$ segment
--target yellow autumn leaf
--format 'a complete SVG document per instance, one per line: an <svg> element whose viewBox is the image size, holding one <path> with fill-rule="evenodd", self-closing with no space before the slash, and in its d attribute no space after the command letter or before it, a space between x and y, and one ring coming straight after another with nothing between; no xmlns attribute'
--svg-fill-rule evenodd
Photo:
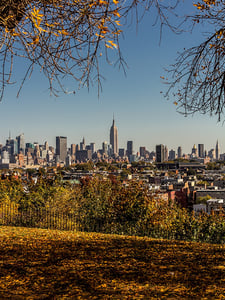
<svg viewBox="0 0 225 300"><path fill-rule="evenodd" d="M121 30L116 30L118 31L113 31L112 34L117 35L118 35L123 31Z"/></svg>
<svg viewBox="0 0 225 300"><path fill-rule="evenodd" d="M102 38L104 38L106 36L96 33L95 34L96 36Z"/></svg>
<svg viewBox="0 0 225 300"><path fill-rule="evenodd" d="M69 34L66 30L62 29L63 30L60 30L57 32L63 35L69 35Z"/></svg>
<svg viewBox="0 0 225 300"><path fill-rule="evenodd" d="M50 24L46 23L44 24L48 27L55 27L55 25L54 24Z"/></svg>
<svg viewBox="0 0 225 300"><path fill-rule="evenodd" d="M118 11L117 8L114 12L113 10L113 15L118 17L122 17L121 16Z"/></svg>
<svg viewBox="0 0 225 300"><path fill-rule="evenodd" d="M37 9L34 7L33 11L31 11L32 16L37 19L42 19L43 15L43 14L38 13L40 12L40 9Z"/></svg>
<svg viewBox="0 0 225 300"><path fill-rule="evenodd" d="M109 48L113 49L113 47L112 46L107 44L106 42L105 45L108 49Z"/></svg>
<svg viewBox="0 0 225 300"><path fill-rule="evenodd" d="M14 32L13 31L12 36L18 36L21 35L17 32Z"/></svg>
<svg viewBox="0 0 225 300"><path fill-rule="evenodd" d="M112 45L110 46L112 46L116 48L117 48L117 44L110 40L109 40L106 42Z"/></svg>
<svg viewBox="0 0 225 300"><path fill-rule="evenodd" d="M108 3L108 2L103 0L99 0L99 4L102 5L107 5Z"/></svg>
<svg viewBox="0 0 225 300"><path fill-rule="evenodd" d="M38 44L39 40L39 36L35 36L34 38L33 36L33 41L27 45L33 45Z"/></svg>
<svg viewBox="0 0 225 300"><path fill-rule="evenodd" d="M116 26L121 26L120 22L117 20L113 21L118 25Z"/></svg>

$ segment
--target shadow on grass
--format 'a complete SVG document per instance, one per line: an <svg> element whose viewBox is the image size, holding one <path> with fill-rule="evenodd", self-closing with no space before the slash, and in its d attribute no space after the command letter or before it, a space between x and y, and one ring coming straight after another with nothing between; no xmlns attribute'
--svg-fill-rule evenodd
<svg viewBox="0 0 225 300"><path fill-rule="evenodd" d="M161 240L155 240L147 238L142 238L95 234L79 234L65 233L61 234L56 232L52 235L51 231L46 231L42 237L43 230L34 230L24 229L23 237L19 234L12 239L5 240L0 238L0 299L67 299L124 299L177 299L181 298L188 299L197 299L204 297L208 298L221 299L225 298L225 246L217 245Z"/></svg>

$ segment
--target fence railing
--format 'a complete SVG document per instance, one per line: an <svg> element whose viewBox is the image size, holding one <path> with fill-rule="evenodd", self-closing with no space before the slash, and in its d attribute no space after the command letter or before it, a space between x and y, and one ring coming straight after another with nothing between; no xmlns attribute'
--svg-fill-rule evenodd
<svg viewBox="0 0 225 300"><path fill-rule="evenodd" d="M68 213L59 211L52 208L35 208L19 209L15 203L11 203L7 204L0 204L0 225L9 226L29 227L49 229L53 229L73 231L100 232L103 233L129 235L146 236L154 238L160 238L176 240L183 240L225 244L225 221L221 219L218 223L209 216L204 220L197 220L193 223L183 220L174 221L174 224L167 227L163 226L158 222L156 224L151 222L145 224L142 222L133 223L126 220L122 222L116 221L112 219L100 219L95 216L90 215L86 216L84 212L80 214L78 212Z"/></svg>
<svg viewBox="0 0 225 300"><path fill-rule="evenodd" d="M76 213L66 213L47 208L36 208L18 209L17 205L13 203L9 203L11 204L6 204L0 205L0 225L11 226L16 226L33 227L50 229L69 230L81 230L81 229L78 223L78 217Z"/></svg>

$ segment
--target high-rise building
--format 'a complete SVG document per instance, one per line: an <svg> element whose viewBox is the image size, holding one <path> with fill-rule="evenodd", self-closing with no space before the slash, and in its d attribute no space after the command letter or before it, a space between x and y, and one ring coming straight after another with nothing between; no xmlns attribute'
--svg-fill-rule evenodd
<svg viewBox="0 0 225 300"><path fill-rule="evenodd" d="M212 149L208 151L208 155L212 160L217 158L216 157L215 149Z"/></svg>
<svg viewBox="0 0 225 300"><path fill-rule="evenodd" d="M7 151L3 151L2 154L1 160L1 164L9 164L10 160L9 159L9 153Z"/></svg>
<svg viewBox="0 0 225 300"><path fill-rule="evenodd" d="M55 150L53 146L49 146L49 151L53 152L51 153L54 154L55 152Z"/></svg>
<svg viewBox="0 0 225 300"><path fill-rule="evenodd" d="M178 158L182 158L182 150L181 146L179 146L177 151L178 157Z"/></svg>
<svg viewBox="0 0 225 300"><path fill-rule="evenodd" d="M127 154L128 158L131 156L129 155L133 155L133 141L127 141Z"/></svg>
<svg viewBox="0 0 225 300"><path fill-rule="evenodd" d="M30 148L34 149L34 144L30 143L26 143L26 148Z"/></svg>
<svg viewBox="0 0 225 300"><path fill-rule="evenodd" d="M47 141L45 141L44 147L45 148L43 149L48 151L49 149L49 145Z"/></svg>
<svg viewBox="0 0 225 300"><path fill-rule="evenodd" d="M67 167L71 165L72 161L71 156L69 153L66 157L66 165Z"/></svg>
<svg viewBox="0 0 225 300"><path fill-rule="evenodd" d="M108 146L108 155L111 157L113 155L113 151L112 146L110 143Z"/></svg>
<svg viewBox="0 0 225 300"><path fill-rule="evenodd" d="M164 156L165 154L164 145L160 144L161 145L156 145L156 162L162 162L166 159L163 158L165 158Z"/></svg>
<svg viewBox="0 0 225 300"><path fill-rule="evenodd" d="M90 150L78 150L76 153L76 160L80 162L85 162L92 159L92 151Z"/></svg>
<svg viewBox="0 0 225 300"><path fill-rule="evenodd" d="M18 153L26 154L25 153L25 140L23 132L22 134L21 134L18 136L16 138L18 146Z"/></svg>
<svg viewBox="0 0 225 300"><path fill-rule="evenodd" d="M56 139L56 154L59 158L59 160L65 162L67 154L67 137L59 136L57 136Z"/></svg>
<svg viewBox="0 0 225 300"><path fill-rule="evenodd" d="M110 131L110 144L112 145L112 149L113 155L118 155L118 131L116 126L115 125L115 121L113 117L113 121Z"/></svg>
<svg viewBox="0 0 225 300"><path fill-rule="evenodd" d="M6 149L9 153L10 156L14 155L18 153L18 148L17 139L11 139L11 138L7 140L6 143Z"/></svg>
<svg viewBox="0 0 225 300"><path fill-rule="evenodd" d="M195 144L194 144L192 149L191 156L193 157L197 157L197 148Z"/></svg>
<svg viewBox="0 0 225 300"><path fill-rule="evenodd" d="M146 147L140 147L139 152L140 150L140 155L141 157L145 157L146 153Z"/></svg>
<svg viewBox="0 0 225 300"><path fill-rule="evenodd" d="M220 150L218 142L218 139L217 141L215 151L216 156L216 160L219 160L220 158Z"/></svg>
<svg viewBox="0 0 225 300"><path fill-rule="evenodd" d="M74 156L76 152L76 144L71 144L70 153L73 157Z"/></svg>
<svg viewBox="0 0 225 300"><path fill-rule="evenodd" d="M80 142L80 150L85 150L86 145L85 144L85 139L84 136L82 142Z"/></svg>
<svg viewBox="0 0 225 300"><path fill-rule="evenodd" d="M120 157L124 157L125 155L125 149L124 148L120 148L119 151L119 155Z"/></svg>
<svg viewBox="0 0 225 300"><path fill-rule="evenodd" d="M168 148L166 145L164 148L164 161L168 161L169 154L168 149Z"/></svg>
<svg viewBox="0 0 225 300"><path fill-rule="evenodd" d="M205 154L204 156L204 144L198 144L198 157L203 158L204 158Z"/></svg>
<svg viewBox="0 0 225 300"><path fill-rule="evenodd" d="M176 158L176 154L174 150L172 148L169 152L169 160L174 160Z"/></svg>
<svg viewBox="0 0 225 300"><path fill-rule="evenodd" d="M39 144L36 144L34 150L34 155L39 158L41 156L40 151L40 149Z"/></svg>
<svg viewBox="0 0 225 300"><path fill-rule="evenodd" d="M103 154L106 154L104 155L108 154L108 148L107 141L104 141L102 144L102 150Z"/></svg>
<svg viewBox="0 0 225 300"><path fill-rule="evenodd" d="M90 142L90 148L91 146L92 155L95 151L95 143L93 141L91 144Z"/></svg>

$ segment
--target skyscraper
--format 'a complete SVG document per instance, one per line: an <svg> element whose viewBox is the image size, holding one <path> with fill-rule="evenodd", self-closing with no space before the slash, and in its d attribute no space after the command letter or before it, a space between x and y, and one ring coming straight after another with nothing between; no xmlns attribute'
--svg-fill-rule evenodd
<svg viewBox="0 0 225 300"><path fill-rule="evenodd" d="M70 151L71 156L74 156L76 152L76 144L71 144Z"/></svg>
<svg viewBox="0 0 225 300"><path fill-rule="evenodd" d="M164 145L160 144L161 145L156 145L156 162L163 162L165 159L164 155L165 155L164 149Z"/></svg>
<svg viewBox="0 0 225 300"><path fill-rule="evenodd" d="M174 160L176 157L176 153L172 148L169 152L169 160Z"/></svg>
<svg viewBox="0 0 225 300"><path fill-rule="evenodd" d="M60 160L61 161L65 162L67 154L67 137L59 136L57 136L56 139L56 155L58 155Z"/></svg>
<svg viewBox="0 0 225 300"><path fill-rule="evenodd" d="M217 141L215 150L216 154L215 152L216 156L216 160L219 160L220 158L220 150L218 142L218 139Z"/></svg>
<svg viewBox="0 0 225 300"><path fill-rule="evenodd" d="M204 158L204 144L198 144L198 157L203 158Z"/></svg>
<svg viewBox="0 0 225 300"><path fill-rule="evenodd" d="M95 151L95 143L93 141L91 144L90 142L90 148L91 146L92 155Z"/></svg>
<svg viewBox="0 0 225 300"><path fill-rule="evenodd" d="M80 142L80 150L85 150L86 144L85 143L85 139L84 136L82 142Z"/></svg>
<svg viewBox="0 0 225 300"><path fill-rule="evenodd" d="M146 147L141 147L139 148L140 154L141 157L145 157L146 151Z"/></svg>
<svg viewBox="0 0 225 300"><path fill-rule="evenodd" d="M178 155L178 158L181 158L182 156L182 150L181 146L179 146L177 151Z"/></svg>
<svg viewBox="0 0 225 300"><path fill-rule="evenodd" d="M45 141L44 148L44 149L48 151L49 149L49 145L47 141Z"/></svg>
<svg viewBox="0 0 225 300"><path fill-rule="evenodd" d="M107 141L104 141L102 144L102 151L104 155L105 153L105 156L108 152L108 148Z"/></svg>
<svg viewBox="0 0 225 300"><path fill-rule="evenodd" d="M6 149L9 153L11 155L17 154L18 152L18 148L17 139L11 139L10 136L8 140L6 140Z"/></svg>
<svg viewBox="0 0 225 300"><path fill-rule="evenodd" d="M129 155L133 155L133 141L127 141L127 154L128 158L131 156Z"/></svg>
<svg viewBox="0 0 225 300"><path fill-rule="evenodd" d="M120 157L124 157L125 155L125 149L124 148L120 148L119 151L119 155Z"/></svg>
<svg viewBox="0 0 225 300"><path fill-rule="evenodd" d="M20 153L20 152L24 154L25 154L25 142L24 135L23 133L21 134L20 135L16 137L18 146L18 153Z"/></svg>
<svg viewBox="0 0 225 300"><path fill-rule="evenodd" d="M164 148L164 161L168 161L169 153L168 155L169 151L168 153L168 148L166 145Z"/></svg>
<svg viewBox="0 0 225 300"><path fill-rule="evenodd" d="M197 157L197 148L195 144L194 144L192 149L191 156L193 157Z"/></svg>
<svg viewBox="0 0 225 300"><path fill-rule="evenodd" d="M112 150L114 155L117 155L118 153L118 131L116 126L115 125L115 121L113 117L113 121L110 131L110 143L112 146Z"/></svg>

